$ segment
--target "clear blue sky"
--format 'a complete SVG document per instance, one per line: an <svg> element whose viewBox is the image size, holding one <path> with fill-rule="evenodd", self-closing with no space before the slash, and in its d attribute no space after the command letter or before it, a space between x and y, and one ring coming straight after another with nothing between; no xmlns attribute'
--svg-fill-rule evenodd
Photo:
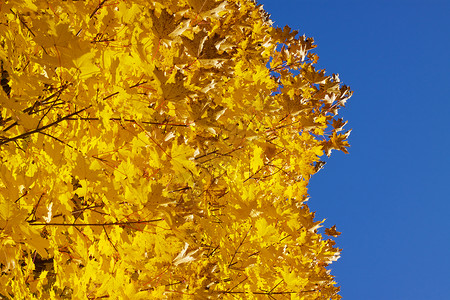
<svg viewBox="0 0 450 300"><path fill-rule="evenodd" d="M270 14L277 26L287 25L314 39L318 46L314 52L320 56L318 67L327 69L327 74L339 73L342 81L354 89L354 95L341 113L349 122L348 127L353 129L350 139L351 146L349 155L334 152L324 169L312 178L309 191L310 197L309 204L318 219L327 219L325 225L329 227L335 224L343 234L336 240L343 251L341 259L331 267L345 300L450 299L450 159L448 153L450 139L450 1L438 0L405 1L258 0Z"/></svg>

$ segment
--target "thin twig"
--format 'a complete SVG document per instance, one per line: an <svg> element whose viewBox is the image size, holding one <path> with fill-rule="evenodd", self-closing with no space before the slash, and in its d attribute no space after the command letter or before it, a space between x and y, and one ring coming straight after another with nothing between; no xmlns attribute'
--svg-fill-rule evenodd
<svg viewBox="0 0 450 300"><path fill-rule="evenodd" d="M89 105L89 106L70 114L64 117L53 122L36 129L23 133L11 138L7 138L1 141L0 142L0 146L5 144L19 139L23 139L30 135L41 132L41 131L53 126L54 126L67 119L84 111L90 108L93 105Z"/></svg>
<svg viewBox="0 0 450 300"><path fill-rule="evenodd" d="M284 281L283 279L279 281L269 292L269 294L273 294L273 290Z"/></svg>
<svg viewBox="0 0 450 300"><path fill-rule="evenodd" d="M154 219L152 220L135 221L123 222L117 222L97 223L81 223L77 224L67 223L29 223L29 225L36 226L75 226L73 227L82 226L110 226L117 225L121 226L125 225L134 224L148 223L161 221L165 219Z"/></svg>
<svg viewBox="0 0 450 300"><path fill-rule="evenodd" d="M58 138L51 135L47 133L43 132L39 132L39 133L47 136L54 139L59 142L81 153L83 153L80 150L72 146Z"/></svg>
<svg viewBox="0 0 450 300"><path fill-rule="evenodd" d="M115 250L117 253L118 251L116 247L112 242L109 236L105 227L104 225L103 228L105 232L106 236L108 240Z"/></svg>
<svg viewBox="0 0 450 300"><path fill-rule="evenodd" d="M239 245L235 251L231 260L229 264L228 265L229 268L231 266L236 255L240 247L241 247L249 233L252 227L251 225L249 229L247 232L244 237L241 241Z"/></svg>
<svg viewBox="0 0 450 300"><path fill-rule="evenodd" d="M235 285L229 289L228 288L227 292L231 292L234 288L238 286L248 279L248 277L245 278Z"/></svg>
<svg viewBox="0 0 450 300"><path fill-rule="evenodd" d="M18 18L22 24L23 25L27 28L27 29L33 36L34 37L36 36L27 25L22 19L19 14L15 12L11 9L10 10L17 18L18 16Z"/></svg>
<svg viewBox="0 0 450 300"><path fill-rule="evenodd" d="M119 94L119 92L115 92L115 93L109 95L103 98L103 100L105 100L114 96L118 94Z"/></svg>
<svg viewBox="0 0 450 300"><path fill-rule="evenodd" d="M90 17L90 19L96 14L99 9L101 9L107 0L103 0L96 8L91 14Z"/></svg>
<svg viewBox="0 0 450 300"><path fill-rule="evenodd" d="M32 220L29 222L34 222L32 221L36 219L36 212L41 200L44 195L44 193L42 193L38 200L37 204L34 206L31 212L28 216L27 219L31 216L33 216Z"/></svg>

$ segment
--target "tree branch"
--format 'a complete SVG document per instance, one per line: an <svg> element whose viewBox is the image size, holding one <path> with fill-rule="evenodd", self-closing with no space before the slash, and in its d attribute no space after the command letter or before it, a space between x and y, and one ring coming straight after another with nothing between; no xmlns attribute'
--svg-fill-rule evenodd
<svg viewBox="0 0 450 300"><path fill-rule="evenodd" d="M230 262L228 265L228 267L232 266L233 265L233 261L239 249L242 245L247 237L252 227L251 225L249 229L247 232L244 237L241 241L234 253Z"/></svg>
<svg viewBox="0 0 450 300"><path fill-rule="evenodd" d="M96 8L91 14L90 17L90 19L96 14L99 9L101 9L107 0L103 0Z"/></svg>
<svg viewBox="0 0 450 300"><path fill-rule="evenodd" d="M0 146L5 144L19 139L23 139L30 135L41 132L41 131L53 126L54 126L65 120L86 110L90 108L93 105L89 105L89 106L70 114L62 118L51 123L27 132L21 134L11 138L6 138L0 141Z"/></svg>
<svg viewBox="0 0 450 300"><path fill-rule="evenodd" d="M138 224L156 222L164 220L161 217L160 219L146 220L139 221L119 222L96 223L81 223L77 224L61 223L29 223L29 225L34 226L75 226L73 227L82 226L104 226L121 225Z"/></svg>

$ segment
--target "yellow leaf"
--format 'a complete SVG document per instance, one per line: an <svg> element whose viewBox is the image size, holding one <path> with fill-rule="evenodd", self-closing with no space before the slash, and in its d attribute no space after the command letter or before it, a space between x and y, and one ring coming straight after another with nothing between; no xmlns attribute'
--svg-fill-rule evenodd
<svg viewBox="0 0 450 300"><path fill-rule="evenodd" d="M176 174L186 179L193 177L189 174L198 174L198 171L194 162L194 158L193 157L194 153L194 149L184 144L178 145L175 141L172 145L171 154L171 159L170 161Z"/></svg>
<svg viewBox="0 0 450 300"><path fill-rule="evenodd" d="M254 146L252 158L250 162L250 168L253 173L254 173L260 169L264 164L263 159L263 150L262 148L258 146Z"/></svg>
<svg viewBox="0 0 450 300"><path fill-rule="evenodd" d="M75 66L80 73L79 73L78 77L84 79L91 77L98 73L100 71L99 67L96 66L94 58L95 56L95 51L91 51L74 60L73 62Z"/></svg>

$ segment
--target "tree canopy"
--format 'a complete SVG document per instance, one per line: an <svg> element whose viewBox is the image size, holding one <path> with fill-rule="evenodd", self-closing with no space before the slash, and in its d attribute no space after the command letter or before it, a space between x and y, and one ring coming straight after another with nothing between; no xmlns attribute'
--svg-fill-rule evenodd
<svg viewBox="0 0 450 300"><path fill-rule="evenodd" d="M314 67L318 57L310 51L315 48L314 41L287 27L275 28L263 8L249 0L155 0L111 1L7 0L0 4L0 59L1 63L0 120L0 296L18 299L216 299L339 299L338 288L327 266L340 256L334 242L317 231L323 222L315 220L306 203L308 179L322 167L320 157L334 149L347 152L349 131L342 130L346 123L337 113L352 93L335 74L329 76ZM334 226L325 231L330 236L340 235Z"/></svg>

